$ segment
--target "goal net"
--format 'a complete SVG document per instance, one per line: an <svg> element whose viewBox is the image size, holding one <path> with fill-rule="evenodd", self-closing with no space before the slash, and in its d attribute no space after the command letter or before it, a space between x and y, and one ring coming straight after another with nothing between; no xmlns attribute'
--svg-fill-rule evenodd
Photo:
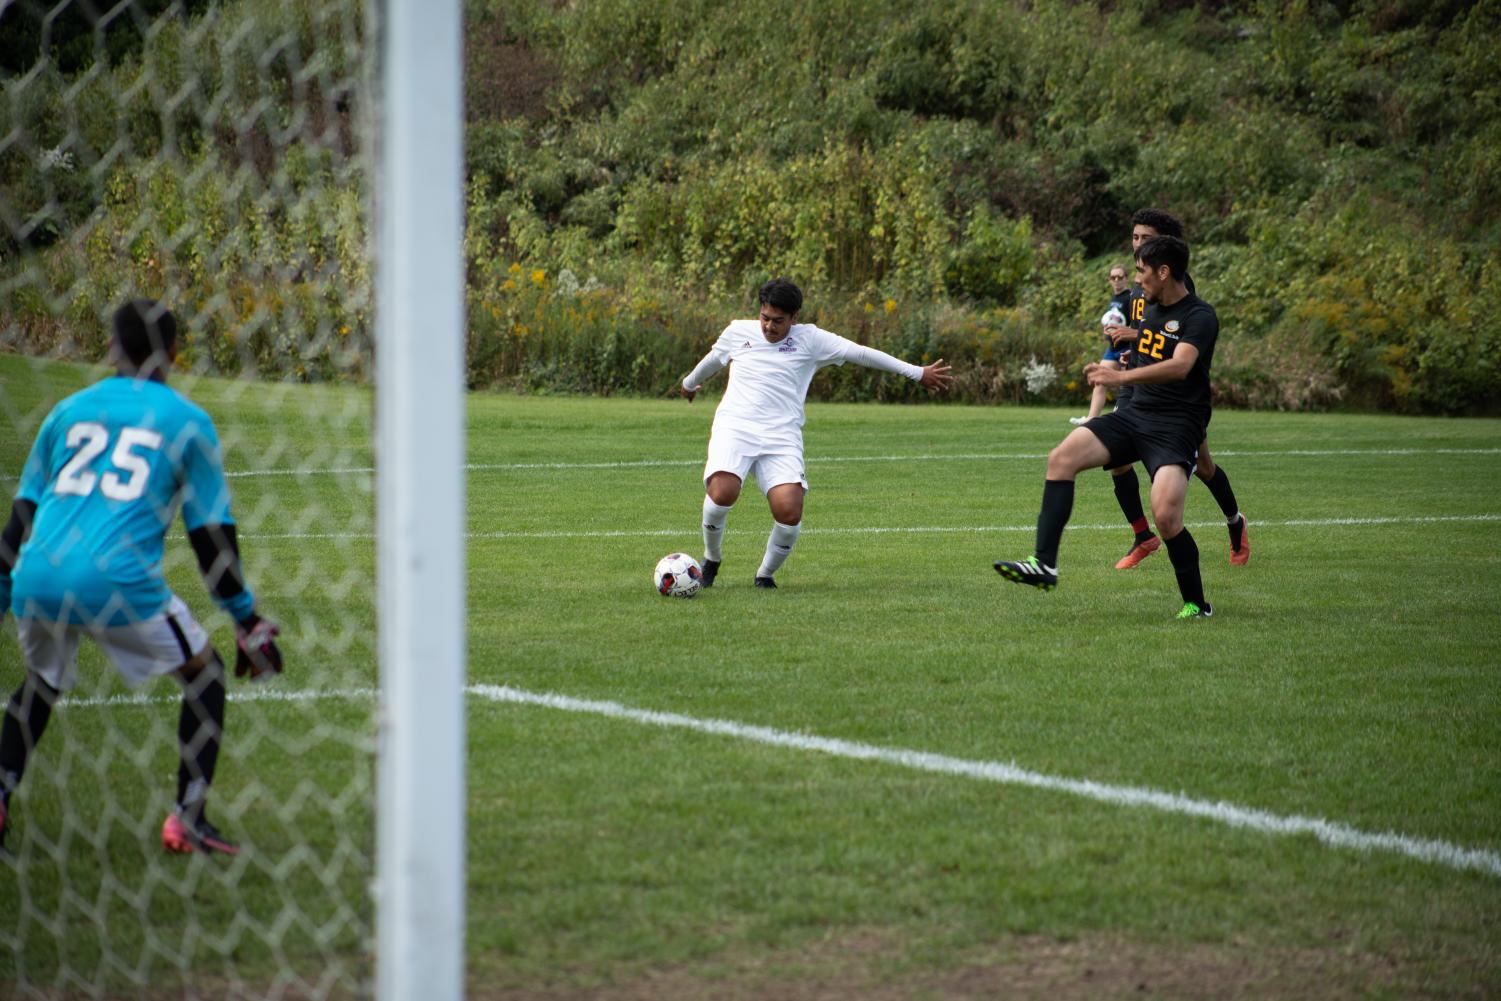
<svg viewBox="0 0 1501 1001"><path fill-rule="evenodd" d="M205 814L239 854L164 851L162 827L179 802L181 686L164 676L131 687L95 641L82 640L74 683L56 703L10 797L0 873L0 984L6 997L348 997L373 991L377 668L372 229L374 14L363 0L63 0L0 1L0 478L7 515L43 422L68 397L111 376L111 317L124 301L150 298L173 312L179 333L167 384L207 412L217 431L244 571L259 613L280 626L286 673L267 686L234 677L236 624L206 582L180 515L167 528L162 563L165 579L229 666L222 741ZM143 449L105 440L87 483L127 484ZM0 698L9 700L27 675L13 615L0 636ZM66 563L106 562L81 532ZM88 616L133 614L122 602Z"/></svg>

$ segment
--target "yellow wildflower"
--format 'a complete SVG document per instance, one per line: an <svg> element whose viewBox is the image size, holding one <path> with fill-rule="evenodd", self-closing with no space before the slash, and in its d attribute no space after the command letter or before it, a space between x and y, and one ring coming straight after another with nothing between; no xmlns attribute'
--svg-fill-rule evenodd
<svg viewBox="0 0 1501 1001"><path fill-rule="evenodd" d="M893 313L897 307L896 301L892 298L888 298L883 305L884 311L888 314Z"/></svg>
<svg viewBox="0 0 1501 1001"><path fill-rule="evenodd" d="M534 269L531 273L531 279L534 284L541 285L545 284L546 274L544 269Z"/></svg>

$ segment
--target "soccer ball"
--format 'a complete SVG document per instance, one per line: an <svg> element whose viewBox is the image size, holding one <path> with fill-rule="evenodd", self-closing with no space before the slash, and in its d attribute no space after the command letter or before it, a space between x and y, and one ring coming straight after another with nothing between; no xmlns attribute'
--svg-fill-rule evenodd
<svg viewBox="0 0 1501 1001"><path fill-rule="evenodd" d="M692 556L682 553L671 553L660 560L656 565L653 576L653 581L659 595L688 598L695 596L702 585L702 570L698 562Z"/></svg>

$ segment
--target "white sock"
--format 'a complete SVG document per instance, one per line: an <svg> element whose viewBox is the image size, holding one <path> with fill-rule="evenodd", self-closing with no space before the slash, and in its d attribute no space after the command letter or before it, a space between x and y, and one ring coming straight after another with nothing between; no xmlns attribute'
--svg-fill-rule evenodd
<svg viewBox="0 0 1501 1001"><path fill-rule="evenodd" d="M770 533L764 558L762 563L756 574L757 577L772 577L787 559L800 533L800 525L787 525L774 521L774 526Z"/></svg>
<svg viewBox="0 0 1501 1001"><path fill-rule="evenodd" d="M723 507L715 503L706 494L703 504L703 525L704 559L719 562L721 558L722 535L731 507Z"/></svg>

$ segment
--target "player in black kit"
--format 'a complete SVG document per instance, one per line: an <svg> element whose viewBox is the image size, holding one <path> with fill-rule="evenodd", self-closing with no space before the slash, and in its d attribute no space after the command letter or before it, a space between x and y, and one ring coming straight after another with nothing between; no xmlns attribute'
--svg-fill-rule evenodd
<svg viewBox="0 0 1501 1001"><path fill-rule="evenodd" d="M1098 362L1085 368L1090 385L1135 386L1131 406L1101 416L1072 431L1049 455L1034 556L1024 561L997 561L994 568L1009 580L1049 590L1057 585L1057 551L1072 509L1075 477L1084 470L1100 466L1117 467L1143 461L1150 475L1153 516L1173 564L1184 603L1178 619L1208 617L1213 612L1203 592L1198 549L1182 518L1187 489L1210 416L1210 370L1219 327L1214 308L1189 291L1185 285L1189 255L1187 244L1175 237L1161 236L1144 241L1136 251L1136 269L1146 307L1133 348L1133 367L1124 371Z"/></svg>
<svg viewBox="0 0 1501 1001"><path fill-rule="evenodd" d="M1206 440L1199 443L1199 461L1194 473L1210 490L1225 516L1230 544L1230 564L1239 566L1248 563L1250 551L1247 523L1240 511L1227 474L1215 463ZM1159 539L1148 526L1140 500L1139 483L1133 466L1110 469L1116 499L1135 534L1131 549L1116 565L1116 569L1131 569L1160 547ZM1133 252L1146 240L1156 236L1183 237L1182 224L1173 214L1158 209L1146 208L1133 213L1132 238ZM1123 346L1122 364L1129 368L1131 364L1129 345L1135 341L1146 305L1138 286L1133 286L1128 306L1126 326L1105 331ZM1128 384L1117 392L1117 410L1129 405L1135 389ZM1192 278L1185 274L1185 286L1190 294L1197 294Z"/></svg>

